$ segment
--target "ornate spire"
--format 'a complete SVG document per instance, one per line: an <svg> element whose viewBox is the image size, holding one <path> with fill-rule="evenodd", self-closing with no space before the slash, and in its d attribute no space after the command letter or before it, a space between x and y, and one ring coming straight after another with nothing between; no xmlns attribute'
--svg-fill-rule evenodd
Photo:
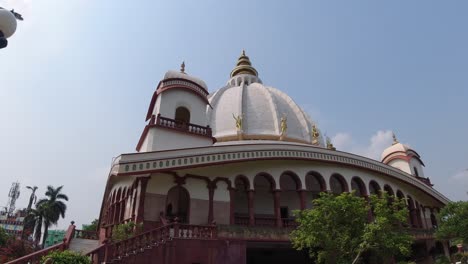
<svg viewBox="0 0 468 264"><path fill-rule="evenodd" d="M181 65L180 73L181 71L181 73L185 73L185 62L183 61Z"/></svg>
<svg viewBox="0 0 468 264"><path fill-rule="evenodd" d="M252 65L248 56L246 56L245 51L246 50L243 50L241 55L238 59L238 61L235 68L232 70L231 74L231 78L237 75L242 74L248 74L256 76L258 76L258 72L257 71Z"/></svg>
<svg viewBox="0 0 468 264"><path fill-rule="evenodd" d="M395 133L392 132L393 141L392 145L398 144L399 142L396 137Z"/></svg>

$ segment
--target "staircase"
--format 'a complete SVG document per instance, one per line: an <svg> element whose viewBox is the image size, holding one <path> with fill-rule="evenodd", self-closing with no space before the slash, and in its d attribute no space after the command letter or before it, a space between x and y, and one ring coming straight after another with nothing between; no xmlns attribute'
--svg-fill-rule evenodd
<svg viewBox="0 0 468 264"><path fill-rule="evenodd" d="M215 225L209 225L205 226L199 225L188 225L175 222L140 234L125 240L109 244L105 243L87 254L93 261L93 263L116 263L120 264L147 263L175 263L174 260L176 259L174 245L176 240L217 240L217 229Z"/></svg>

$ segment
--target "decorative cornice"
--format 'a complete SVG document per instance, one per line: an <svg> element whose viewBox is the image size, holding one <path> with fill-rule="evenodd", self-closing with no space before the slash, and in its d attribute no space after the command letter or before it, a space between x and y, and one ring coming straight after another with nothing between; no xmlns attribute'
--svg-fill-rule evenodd
<svg viewBox="0 0 468 264"><path fill-rule="evenodd" d="M371 159L348 153L313 147L299 144L286 143L276 144L273 143L269 144L245 144L196 148L131 154L124 154L114 163L112 171L116 172L117 176L134 175L145 173L152 173L223 164L260 160L301 160L318 161L346 165L381 173L416 187L437 199L442 203L449 203L448 199L436 190L428 186L422 181L402 171L390 166Z"/></svg>

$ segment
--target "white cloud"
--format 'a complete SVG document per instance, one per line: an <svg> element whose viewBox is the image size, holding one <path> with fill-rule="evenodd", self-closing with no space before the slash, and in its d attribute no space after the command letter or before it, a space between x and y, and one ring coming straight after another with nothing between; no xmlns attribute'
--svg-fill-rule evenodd
<svg viewBox="0 0 468 264"><path fill-rule="evenodd" d="M332 137L332 142L337 149L340 150L360 155L377 160L380 160L380 156L384 149L390 146L392 142L392 131L386 130L379 130L371 137L368 143L361 143L357 142L353 139L351 134L341 132Z"/></svg>

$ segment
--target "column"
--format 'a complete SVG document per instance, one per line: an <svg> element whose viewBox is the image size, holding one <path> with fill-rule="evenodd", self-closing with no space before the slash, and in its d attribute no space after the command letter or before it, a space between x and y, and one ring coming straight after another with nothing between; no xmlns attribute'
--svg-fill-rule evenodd
<svg viewBox="0 0 468 264"><path fill-rule="evenodd" d="M300 210L302 210L306 209L306 199L307 199L306 197L307 191L303 189L299 190L298 191L299 196L300 200Z"/></svg>
<svg viewBox="0 0 468 264"><path fill-rule="evenodd" d="M209 205L208 220L208 224L210 224L212 223L214 219L213 212L213 202L214 192L216 188L216 184L215 182L211 182L207 184L207 186L209 194Z"/></svg>
<svg viewBox="0 0 468 264"><path fill-rule="evenodd" d="M278 190L273 190L274 202L274 209L276 221L276 225L277 227L281 227L282 225L282 221L280 211L280 196L281 190L277 189Z"/></svg>
<svg viewBox="0 0 468 264"><path fill-rule="evenodd" d="M230 187L229 189L230 199L230 225L234 225L235 223L235 194L236 190L234 188Z"/></svg>
<svg viewBox="0 0 468 264"><path fill-rule="evenodd" d="M254 210L254 190L249 190L247 191L248 197L248 203L249 221L249 225L251 226L255 225Z"/></svg>
<svg viewBox="0 0 468 264"><path fill-rule="evenodd" d="M137 202L137 186L135 186L134 185L132 194L133 196L132 200L133 202L132 209L132 213L131 218L132 216L132 221L136 221L136 216L137 210L136 212Z"/></svg>
<svg viewBox="0 0 468 264"><path fill-rule="evenodd" d="M139 190L137 200L138 198L138 206L136 218L136 223L143 223L144 219L144 209L145 195L148 181L150 177L148 176L144 176L146 177L140 177L138 178L139 184Z"/></svg>
<svg viewBox="0 0 468 264"><path fill-rule="evenodd" d="M422 218L422 227L423 229L427 229L427 221L425 213L426 208L422 205L419 207L421 208Z"/></svg>

